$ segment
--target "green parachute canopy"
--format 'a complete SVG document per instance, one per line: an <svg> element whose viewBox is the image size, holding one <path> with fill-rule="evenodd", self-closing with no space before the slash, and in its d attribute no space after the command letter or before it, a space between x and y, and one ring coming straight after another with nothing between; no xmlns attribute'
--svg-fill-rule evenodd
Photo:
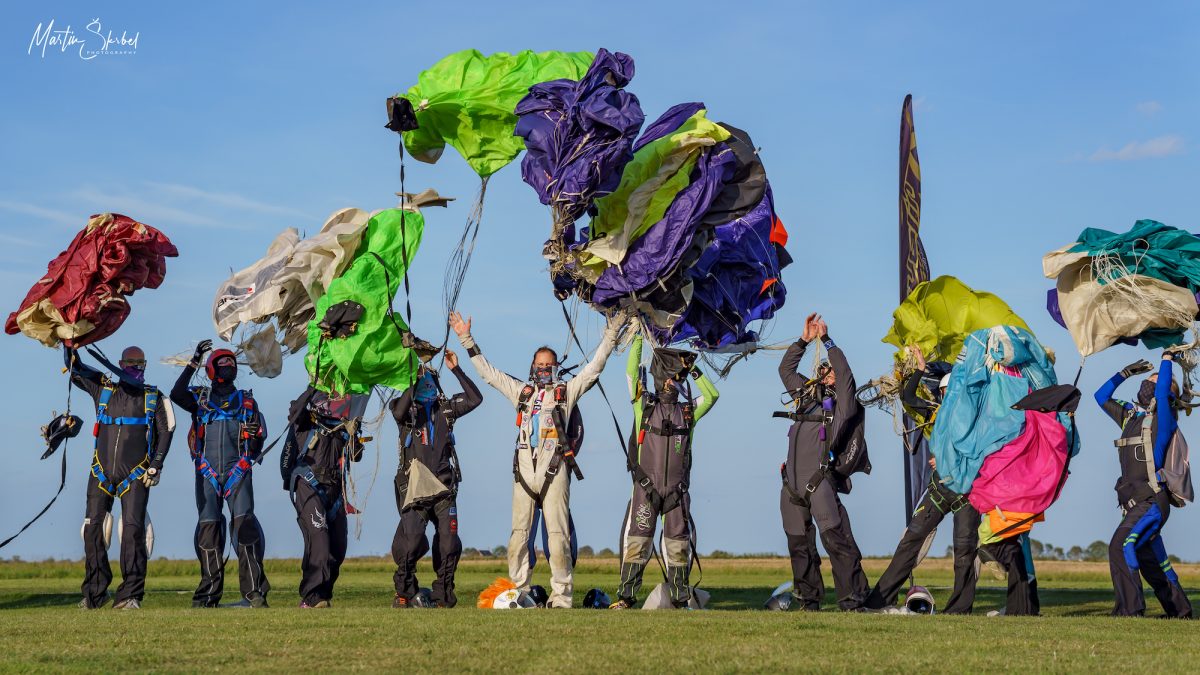
<svg viewBox="0 0 1200 675"><path fill-rule="evenodd" d="M342 275L332 281L316 305L316 319L308 324L308 349L305 359L306 367L318 390L342 393L368 393L374 384L404 390L413 384L419 361L414 351L404 345L402 334L410 331L402 317L388 311L406 272L405 260L411 264L422 239L425 219L418 211L391 209L378 213L368 221L366 235L352 262ZM326 334L320 325L330 308L348 300L363 307L362 315L348 335L341 337Z"/></svg>
<svg viewBox="0 0 1200 675"><path fill-rule="evenodd" d="M661 219L679 192L691 183L691 174L702 149L728 139L731 133L706 118L706 111L701 109L683 123L678 129L639 148L632 159L624 168L618 190L596 200L597 215L590 223L591 241L581 256L581 261L597 274L609 264L618 264L624 259L630 244Z"/></svg>
<svg viewBox="0 0 1200 675"><path fill-rule="evenodd" d="M918 285L893 313L894 323L882 341L898 348L895 358L898 364L904 361L907 346L918 345L927 361L945 361L953 363L961 350L966 336L976 331L1001 325L1015 326L1032 332L1026 323L999 297L990 293L973 290L953 276L942 276Z"/></svg>
<svg viewBox="0 0 1200 675"><path fill-rule="evenodd" d="M420 128L403 133L404 146L418 160L433 163L437 161L448 143L456 149L481 178L486 178L513 160L525 148L523 139L513 135L517 120L514 109L532 85L556 79L580 79L594 60L592 52L522 51L516 54L498 53L486 57L477 50L469 49L447 56L419 75L417 84L401 95L412 103Z"/></svg>

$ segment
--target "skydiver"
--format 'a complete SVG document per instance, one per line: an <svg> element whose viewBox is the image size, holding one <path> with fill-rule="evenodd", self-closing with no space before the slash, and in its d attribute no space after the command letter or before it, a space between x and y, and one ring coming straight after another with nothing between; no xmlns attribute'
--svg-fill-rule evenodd
<svg viewBox="0 0 1200 675"><path fill-rule="evenodd" d="M803 610L819 610L824 590L820 577L820 558L815 546L814 521L830 558L839 606L843 611L861 611L869 588L861 563L861 553L854 539L848 515L838 496L838 490L846 490L846 478L831 470L832 455L861 431L861 406L855 398L856 389L853 374L843 352L829 336L826 323L815 313L807 316L803 336L787 349L778 371L785 388L800 404L789 433L789 448L780 500L782 518L793 569L794 596ZM828 363L819 369L815 381L811 382L797 371L809 343L819 338L828 354Z"/></svg>
<svg viewBox="0 0 1200 675"><path fill-rule="evenodd" d="M507 550L510 577L520 591L529 592L531 571L528 543L536 510L540 505L547 530L551 577L550 607L568 608L572 606L573 574L570 539L570 473L578 471L569 444L559 440L568 438L568 420L579 398L596 383L626 321L622 313L609 318L603 338L593 358L567 383L559 379L558 353L546 345L535 350L527 381L522 381L494 368L482 354L470 332L471 321L452 311L451 325L482 378L510 401L517 410L518 433L514 458L514 475L512 531Z"/></svg>
<svg viewBox="0 0 1200 675"><path fill-rule="evenodd" d="M634 412L636 447L629 448L634 481L633 493L623 526L621 578L617 601L610 606L615 609L627 609L635 604L645 568L651 557L657 518L663 521L662 545L670 600L676 608L687 608L692 594L688 578L692 561L691 540L692 536L689 488L695 425L717 401L719 393L709 378L682 353L675 350L656 350L651 367L655 393L645 392L640 372L643 341L640 334L634 338L627 363L627 379ZM690 374L701 390L701 396L693 402L686 379Z"/></svg>
<svg viewBox="0 0 1200 675"><path fill-rule="evenodd" d="M301 609L330 608L334 587L347 551L347 504L344 493L345 471L349 471L349 462L361 461L363 449L360 433L362 417L355 403L364 396L332 395L310 388L290 405L288 420L292 423L279 461L285 489L290 493L304 541L299 591Z"/></svg>
<svg viewBox="0 0 1200 675"><path fill-rule="evenodd" d="M1167 555L1161 532L1170 515L1173 496L1162 472L1173 437L1179 432L1177 420L1178 388L1172 378L1173 354L1164 352L1158 372L1143 380L1133 403L1112 398L1116 390L1127 378L1153 370L1152 365L1143 359L1131 364L1116 374L1095 393L1096 402L1121 428L1120 438L1116 442L1121 472L1115 487L1123 517L1109 545L1110 570L1116 598L1112 614L1116 616L1141 616L1146 611L1142 578L1150 583L1167 616L1173 618L1192 618L1192 608Z"/></svg>
<svg viewBox="0 0 1200 675"><path fill-rule="evenodd" d="M95 447L87 490L85 517L82 532L85 554L85 572L79 608L98 609L108 601L107 590L112 580L105 523L116 498L121 499L121 529L120 554L122 578L114 599L114 609L139 609L143 598L147 567L146 516L149 488L158 484L174 430L174 419L170 405L162 402L159 389L144 383L146 360L143 351L134 345L123 350L118 366L123 372L115 380L82 363L76 351L66 347L65 357L71 383L87 393L96 404Z"/></svg>
<svg viewBox="0 0 1200 675"><path fill-rule="evenodd" d="M419 586L415 571L416 563L431 549L425 530L431 521L434 525L433 548L433 565L436 576L430 598L434 606L450 608L457 604L454 578L463 547L458 533L457 490L461 477L453 431L455 422L479 406L483 399L479 389L460 367L456 354L448 349L445 353L445 363L458 380L463 391L448 398L442 393L435 371L423 369L416 382L389 405L400 432L401 461L395 480L395 495L400 518L392 544L392 554L397 567L394 576L395 594L392 607L399 609L415 606Z"/></svg>
<svg viewBox="0 0 1200 675"><path fill-rule="evenodd" d="M212 386L190 387L190 382L213 341L201 341L171 391L171 400L192 416L189 444L197 472L195 483L196 502L199 514L194 543L201 568L201 580L193 596L192 607L217 607L220 601L224 585L225 524L223 504L228 503L231 521L230 532L238 560L241 604L257 608L266 607L270 586L263 567L266 538L255 514L251 467L261 451L267 433L264 420L251 391L238 389L235 385L237 366L234 353L226 349L213 350L204 367Z"/></svg>
<svg viewBox="0 0 1200 675"><path fill-rule="evenodd" d="M934 458L930 456L929 463L932 471L925 495L916 508L887 568L864 603L868 609L876 610L894 607L898 593L917 563L924 543L948 514L953 514L954 558L954 586L944 612L948 614L971 614L977 578L975 561L978 549L978 529L981 517L965 496L951 490L941 482ZM913 345L910 349L918 367L904 382L901 398L906 407L927 423L931 423L937 409L945 395L950 380L949 363L927 365L920 347ZM940 380L931 402L919 396L918 388L923 377Z"/></svg>

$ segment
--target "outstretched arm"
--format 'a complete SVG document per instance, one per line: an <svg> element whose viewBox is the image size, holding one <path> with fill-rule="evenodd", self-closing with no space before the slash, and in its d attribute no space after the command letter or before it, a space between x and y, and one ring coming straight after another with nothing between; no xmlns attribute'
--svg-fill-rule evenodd
<svg viewBox="0 0 1200 675"><path fill-rule="evenodd" d="M567 410L573 408L578 398L595 384L603 370L610 355L618 341L620 331L627 319L622 313L609 318L602 340L593 357L581 370L578 375L567 383Z"/></svg>
<svg viewBox="0 0 1200 675"><path fill-rule="evenodd" d="M707 375L697 367L692 370L692 375L695 379L701 391L701 396L696 400L695 405L694 419L697 421L710 411L713 406L719 398L719 393L714 384Z"/></svg>
<svg viewBox="0 0 1200 675"><path fill-rule="evenodd" d="M449 405L456 418L462 417L477 408L483 401L482 393L477 386L458 365L456 359L451 371L458 380L463 391L450 398Z"/></svg>
<svg viewBox="0 0 1200 675"><path fill-rule="evenodd" d="M639 332L633 339L627 361L627 383L631 401L636 401L640 396L640 368L643 344L643 337Z"/></svg>
<svg viewBox="0 0 1200 675"><path fill-rule="evenodd" d="M524 383L491 365L482 353L470 332L471 322L470 318L464 321L458 312L452 312L450 318L451 326L458 337L462 346L466 349L472 363L484 381L498 391L515 406L519 403L519 396Z"/></svg>
<svg viewBox="0 0 1200 675"><path fill-rule="evenodd" d="M101 372L83 363L79 355L78 351L64 346L64 363L68 369L71 383L85 392L96 401L102 388L102 376Z"/></svg>
<svg viewBox="0 0 1200 675"><path fill-rule="evenodd" d="M1157 428L1154 447L1155 468L1162 468L1166 450L1177 428L1177 420L1175 410L1171 407L1172 358L1170 354L1164 354L1159 370L1155 391L1157 422Z"/></svg>
<svg viewBox="0 0 1200 675"><path fill-rule="evenodd" d="M189 384L196 370L196 365L189 364L185 366L179 377L176 381L170 393L170 400L186 412L190 414L194 414L200 409L189 387Z"/></svg>
<svg viewBox="0 0 1200 675"><path fill-rule="evenodd" d="M834 387L836 400L833 419L831 426L829 441L831 445L836 444L847 427L850 420L856 413L860 405L855 397L856 391L856 386L853 374L843 351L825 334L822 338L829 355L829 362L835 374L836 381Z"/></svg>

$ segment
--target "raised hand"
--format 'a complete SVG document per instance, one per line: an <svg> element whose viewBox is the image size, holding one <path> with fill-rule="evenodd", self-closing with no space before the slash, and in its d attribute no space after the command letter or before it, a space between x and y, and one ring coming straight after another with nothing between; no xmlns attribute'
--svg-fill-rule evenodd
<svg viewBox="0 0 1200 675"><path fill-rule="evenodd" d="M459 363L457 356L453 351L446 349L444 353L445 364L451 369L454 369L458 367Z"/></svg>
<svg viewBox="0 0 1200 675"><path fill-rule="evenodd" d="M811 313L805 320L805 327L802 339L806 342L810 342L817 337L817 319L818 315L815 313Z"/></svg>
<svg viewBox="0 0 1200 675"><path fill-rule="evenodd" d="M1150 372L1153 368L1152 364L1144 359L1142 359L1128 365L1119 372L1126 379L1142 373Z"/></svg>
<svg viewBox="0 0 1200 675"><path fill-rule="evenodd" d="M449 316L450 325L453 331L461 338L470 334L472 320L468 317L464 322L462 315L457 311L452 311Z"/></svg>
<svg viewBox="0 0 1200 675"><path fill-rule="evenodd" d="M198 343L197 347L196 347L191 361L193 365L199 365L203 358L204 354L208 352L211 348L213 343L211 339L204 339Z"/></svg>

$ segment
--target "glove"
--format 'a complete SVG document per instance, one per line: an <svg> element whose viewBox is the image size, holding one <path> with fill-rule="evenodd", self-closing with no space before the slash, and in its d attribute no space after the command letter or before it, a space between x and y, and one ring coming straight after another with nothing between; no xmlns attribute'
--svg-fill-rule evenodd
<svg viewBox="0 0 1200 675"><path fill-rule="evenodd" d="M1142 359L1134 363L1130 364L1120 371L1120 375L1126 379L1138 374L1149 372L1154 368L1149 362L1144 359Z"/></svg>
<svg viewBox="0 0 1200 675"><path fill-rule="evenodd" d="M212 346L212 339L204 339L198 344L191 359L191 365L194 367L198 367L203 359L204 354L210 350Z"/></svg>
<svg viewBox="0 0 1200 675"><path fill-rule="evenodd" d="M693 366L690 372L691 375L694 380L699 380L702 376L702 372L699 367Z"/></svg>
<svg viewBox="0 0 1200 675"><path fill-rule="evenodd" d="M159 469L152 466L146 470L146 472L142 475L140 479L147 488L157 486L161 478Z"/></svg>

